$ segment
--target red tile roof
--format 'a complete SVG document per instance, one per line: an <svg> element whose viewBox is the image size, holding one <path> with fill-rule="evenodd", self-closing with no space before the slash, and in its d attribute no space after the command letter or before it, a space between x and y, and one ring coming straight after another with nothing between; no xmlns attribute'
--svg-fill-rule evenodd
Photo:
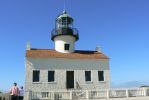
<svg viewBox="0 0 149 100"><path fill-rule="evenodd" d="M72 53L61 53L54 50L46 49L30 49L32 50L27 50L26 53L26 57L37 58L63 58L78 59L109 59L108 57L101 52L93 51L78 50L74 50L76 51Z"/></svg>

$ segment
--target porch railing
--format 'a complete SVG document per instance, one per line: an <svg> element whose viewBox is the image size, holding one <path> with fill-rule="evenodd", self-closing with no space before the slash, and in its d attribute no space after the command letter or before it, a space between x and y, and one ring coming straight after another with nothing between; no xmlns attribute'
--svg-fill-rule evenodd
<svg viewBox="0 0 149 100"><path fill-rule="evenodd" d="M134 89L115 89L99 90L71 90L65 91L67 90L62 91L64 90L55 91L41 92L37 92L31 91L29 92L30 100L89 100L96 99L113 98L121 98L138 97L144 97L149 96L149 88L138 88Z"/></svg>

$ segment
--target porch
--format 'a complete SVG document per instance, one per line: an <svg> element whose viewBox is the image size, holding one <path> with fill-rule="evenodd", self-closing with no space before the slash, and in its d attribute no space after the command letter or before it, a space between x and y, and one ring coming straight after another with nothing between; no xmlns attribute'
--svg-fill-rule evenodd
<svg viewBox="0 0 149 100"><path fill-rule="evenodd" d="M131 97L131 100L138 100L138 98L147 98L149 100L149 88L132 88L128 89L114 89L98 90L67 90L51 91L42 91L38 92L30 91L26 92L29 99L30 100L104 100L108 99L117 100L115 99L119 100L121 99L121 100L125 99L123 100L129 100ZM142 100L144 99L139 99Z"/></svg>

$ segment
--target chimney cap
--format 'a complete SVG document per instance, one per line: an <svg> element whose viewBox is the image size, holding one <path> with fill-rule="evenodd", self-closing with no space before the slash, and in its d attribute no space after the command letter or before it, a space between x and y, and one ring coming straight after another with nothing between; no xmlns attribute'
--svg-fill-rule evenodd
<svg viewBox="0 0 149 100"><path fill-rule="evenodd" d="M27 42L26 50L31 50L30 42Z"/></svg>
<svg viewBox="0 0 149 100"><path fill-rule="evenodd" d="M100 52L101 52L101 47L100 46L96 46L95 51Z"/></svg>

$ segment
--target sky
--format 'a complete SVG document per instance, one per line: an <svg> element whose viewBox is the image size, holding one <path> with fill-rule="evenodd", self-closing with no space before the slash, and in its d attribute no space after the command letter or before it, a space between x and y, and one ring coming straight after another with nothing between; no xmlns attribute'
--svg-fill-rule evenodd
<svg viewBox="0 0 149 100"><path fill-rule="evenodd" d="M66 0L66 9L69 14L73 17L74 21L74 27L78 29L79 31L80 40L76 42L76 50L95 50L96 46L100 46L101 50L110 58L110 64L111 84L121 84L131 82L138 82L149 83L149 33L149 0ZM12 86L13 82L17 82L19 86L24 85L25 79L25 55L26 45L29 40L32 48L37 48L54 49L54 44L51 40L51 31L55 26L55 19L57 15L61 14L64 9L64 0L0 0L0 90L8 91L11 86Z"/></svg>

